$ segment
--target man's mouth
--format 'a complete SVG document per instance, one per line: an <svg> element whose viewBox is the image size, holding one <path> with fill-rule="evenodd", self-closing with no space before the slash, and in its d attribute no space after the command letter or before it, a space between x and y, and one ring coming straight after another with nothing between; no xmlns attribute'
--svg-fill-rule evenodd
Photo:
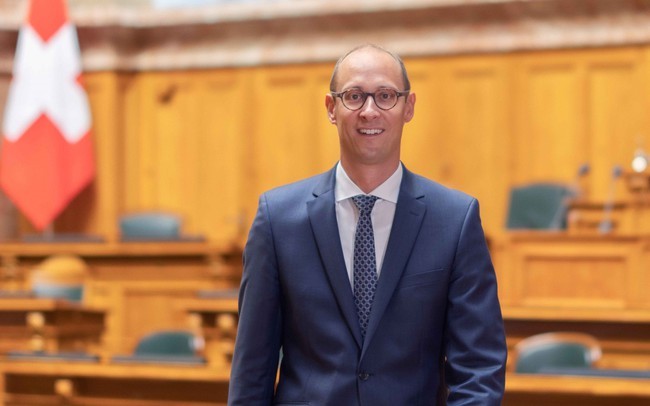
<svg viewBox="0 0 650 406"><path fill-rule="evenodd" d="M383 133L384 130L382 129L359 129L358 132L364 135L377 135Z"/></svg>

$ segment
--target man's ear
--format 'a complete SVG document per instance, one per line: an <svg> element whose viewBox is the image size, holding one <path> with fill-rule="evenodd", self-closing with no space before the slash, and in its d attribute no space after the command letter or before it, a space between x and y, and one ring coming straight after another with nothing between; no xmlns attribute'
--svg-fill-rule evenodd
<svg viewBox="0 0 650 406"><path fill-rule="evenodd" d="M335 105L335 101L334 97L330 94L326 94L325 99L325 103L327 111L329 121L333 124L336 124Z"/></svg>
<svg viewBox="0 0 650 406"><path fill-rule="evenodd" d="M410 122L411 120L414 116L414 107L416 99L415 93L410 93L407 97L406 104L404 112L404 122Z"/></svg>

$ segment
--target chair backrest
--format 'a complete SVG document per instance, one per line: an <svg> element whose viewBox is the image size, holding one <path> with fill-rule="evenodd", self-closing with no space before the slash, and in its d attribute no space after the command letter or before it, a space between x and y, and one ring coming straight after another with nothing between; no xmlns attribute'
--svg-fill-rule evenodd
<svg viewBox="0 0 650 406"><path fill-rule="evenodd" d="M126 215L122 216L119 221L121 236L123 240L136 239L172 239L179 238L181 223L181 219L176 215L168 213L156 212L146 212Z"/></svg>
<svg viewBox="0 0 650 406"><path fill-rule="evenodd" d="M565 229L567 224L566 218L568 210L567 201L573 194L572 189L566 185L550 183L534 183L532 184L515 187L511 189L509 206L506 225L508 229Z"/></svg>
<svg viewBox="0 0 650 406"><path fill-rule="evenodd" d="M88 271L88 266L80 257L73 255L55 255L48 258L35 267L31 274L31 289L35 296L40 297L49 298L64 299L77 302L82 302L84 293L84 287Z"/></svg>
<svg viewBox="0 0 650 406"><path fill-rule="evenodd" d="M36 285L31 289L36 297L68 300L74 302L83 302L84 286L67 286L45 285Z"/></svg>
<svg viewBox="0 0 650 406"><path fill-rule="evenodd" d="M153 355L194 356L202 350L201 339L190 332L179 330L171 330L167 331L157 331L149 334L140 339L134 351L134 355Z"/></svg>
<svg viewBox="0 0 650 406"><path fill-rule="evenodd" d="M524 373L536 373L545 367L562 368L591 367L597 362L601 355L601 348L597 339L589 334L567 332L555 332L536 335L525 338L515 345L512 360L515 372Z"/></svg>

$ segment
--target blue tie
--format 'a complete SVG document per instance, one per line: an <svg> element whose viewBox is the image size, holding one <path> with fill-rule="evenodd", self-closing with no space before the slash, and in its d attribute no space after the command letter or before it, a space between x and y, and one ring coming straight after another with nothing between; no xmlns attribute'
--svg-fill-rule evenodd
<svg viewBox="0 0 650 406"><path fill-rule="evenodd" d="M370 313L378 278L377 274L374 235L371 218L371 212L378 197L366 195L358 195L351 198L359 210L359 218L355 234L355 240L353 262L354 284L354 297L362 335L364 338L368 324Z"/></svg>

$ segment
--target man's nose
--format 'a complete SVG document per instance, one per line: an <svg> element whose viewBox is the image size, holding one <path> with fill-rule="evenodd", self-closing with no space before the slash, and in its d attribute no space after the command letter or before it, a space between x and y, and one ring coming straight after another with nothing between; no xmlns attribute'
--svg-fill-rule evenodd
<svg viewBox="0 0 650 406"><path fill-rule="evenodd" d="M378 115L379 113L379 109L376 104L373 96L372 95L368 95L361 109L361 114L365 116L372 115Z"/></svg>

